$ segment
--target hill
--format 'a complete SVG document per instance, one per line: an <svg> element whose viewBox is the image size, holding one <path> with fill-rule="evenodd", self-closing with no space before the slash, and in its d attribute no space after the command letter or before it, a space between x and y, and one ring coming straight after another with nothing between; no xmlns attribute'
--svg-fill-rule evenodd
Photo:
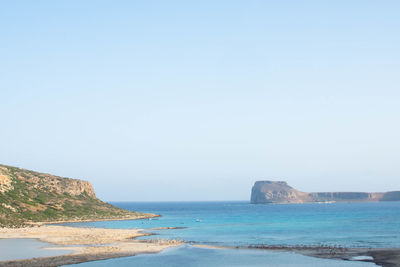
<svg viewBox="0 0 400 267"><path fill-rule="evenodd" d="M0 226L20 226L34 222L67 221L101 220L116 219L133 219L158 216L157 215L140 213L121 209L104 202L98 199L91 184L86 181L68 178L64 178L49 174L41 173L9 166L0 165Z"/></svg>

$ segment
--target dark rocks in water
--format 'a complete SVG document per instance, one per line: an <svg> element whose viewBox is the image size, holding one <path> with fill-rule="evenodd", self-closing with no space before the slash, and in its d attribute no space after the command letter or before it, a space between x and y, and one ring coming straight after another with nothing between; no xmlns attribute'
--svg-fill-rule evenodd
<svg viewBox="0 0 400 267"><path fill-rule="evenodd" d="M252 189L251 198L251 203L255 204L276 203L299 203L322 202L363 202L386 201L400 201L400 191L394 191L383 193L352 192L324 192L308 193L296 190L283 181L256 181Z"/></svg>

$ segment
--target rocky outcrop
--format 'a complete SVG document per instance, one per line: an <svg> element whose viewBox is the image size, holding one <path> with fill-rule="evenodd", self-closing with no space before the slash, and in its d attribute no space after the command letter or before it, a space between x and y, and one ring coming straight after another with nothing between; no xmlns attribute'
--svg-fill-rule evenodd
<svg viewBox="0 0 400 267"><path fill-rule="evenodd" d="M90 182L81 180L73 179L69 179L70 181L65 188L59 188L61 189L60 193L67 193L71 195L76 196L86 193L89 197L91 197L95 198L96 196L93 187Z"/></svg>
<svg viewBox="0 0 400 267"><path fill-rule="evenodd" d="M47 175L41 178L47 185L48 190L56 193L57 194L67 194L73 196L78 196L82 194L86 194L90 197L96 197L93 187L90 182L82 180L67 178L62 178L55 176L51 175Z"/></svg>
<svg viewBox="0 0 400 267"><path fill-rule="evenodd" d="M82 180L61 177L49 174L35 172L13 167L3 166L0 165L0 192L4 193L5 192L14 189L13 182L21 182L32 187L34 189L44 190L56 194L67 194L73 196L78 196L82 194L86 194L87 196L95 198L96 196L93 188L90 182Z"/></svg>
<svg viewBox="0 0 400 267"><path fill-rule="evenodd" d="M11 178L9 176L1 174L5 169L1 167L0 168L0 192L3 193L5 192L13 189L13 187L11 183Z"/></svg>
<svg viewBox="0 0 400 267"><path fill-rule="evenodd" d="M256 181L252 189L251 196L251 203L255 204L276 203L292 203L327 202L362 202L385 201L400 201L400 191L395 191L383 193L348 192L327 192L307 193L299 191L289 186L286 182L280 181Z"/></svg>
<svg viewBox="0 0 400 267"><path fill-rule="evenodd" d="M252 189L251 199L251 203L297 203L308 202L309 198L308 194L294 189L288 185L283 181L256 181Z"/></svg>

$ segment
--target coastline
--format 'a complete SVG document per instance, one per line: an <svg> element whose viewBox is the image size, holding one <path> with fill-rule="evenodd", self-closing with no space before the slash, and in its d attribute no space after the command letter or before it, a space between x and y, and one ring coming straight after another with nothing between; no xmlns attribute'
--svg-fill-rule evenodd
<svg viewBox="0 0 400 267"><path fill-rule="evenodd" d="M158 253L167 248L174 247L184 244L184 242L179 240L138 240L135 238L152 234L144 233L142 229L113 229L82 227L72 227L68 226L43 224L31 227L15 228L0 228L0 237L5 239L22 238L30 238L57 245L57 247L43 249L52 249L73 251L71 253L55 256L16 260L1 261L0 266L10 267L21 266L56 266L73 264L115 258L132 256L142 254ZM400 266L400 248L347 248L316 246L317 247L303 246L237 246L233 247L229 246L220 246L201 244L191 244L196 247L215 249L253 249L266 250L280 252L290 252L317 258L334 259L339 260L372 262L380 266L387 267L395 267ZM356 257L364 257L367 256L367 258L356 260ZM167 227L164 229L171 229Z"/></svg>
<svg viewBox="0 0 400 267"><path fill-rule="evenodd" d="M82 219L78 218L74 220L73 219L69 220L52 221L40 222L27 222L27 224L34 226L49 225L53 225L67 223L91 222L102 221L117 221L132 220L136 220L152 218L161 217L161 215L150 213L140 213L140 215L132 215L124 217L119 216L114 218L111 217L94 219Z"/></svg>
<svg viewBox="0 0 400 267"><path fill-rule="evenodd" d="M27 227L16 227L0 228L0 238L4 239L25 238L30 238L57 245L57 247L45 248L55 250L67 250L71 253L54 256L15 260L0 261L0 266L12 267L17 266L56 266L65 265L130 256L141 254L157 253L167 248L179 246L186 243L180 240L137 240L136 237L153 235L142 231L144 229L111 229L92 227L84 227L64 226L59 224L78 222L107 221L134 220L158 217L162 215L150 213L139 213L131 216L112 218L82 219L78 218L70 220L59 221L31 222ZM372 262L380 266L389 267L400 267L400 248L352 248L317 246L274 246L268 245L246 246L221 246L191 243L192 246L213 249L255 249L282 252L290 252L310 257L341 260ZM158 227L145 230L182 229L187 227Z"/></svg>
<svg viewBox="0 0 400 267"><path fill-rule="evenodd" d="M182 245L180 240L136 240L136 237L150 235L142 232L142 229L115 229L93 228L84 228L55 225L39 225L35 227L13 228L0 228L0 237L8 239L17 238L31 238L52 244L59 245L55 248L46 248L49 249L58 249L72 251L72 253L57 256L33 258L29 259L4 261L0 262L0 266L57 266L90 261L101 260L120 257L133 256L138 254L155 253L159 252L166 248Z"/></svg>
<svg viewBox="0 0 400 267"><path fill-rule="evenodd" d="M400 267L400 248L344 248L332 247L318 246L314 247L306 246L296 246L292 247L288 246L251 246L247 247L237 246L233 247L229 246L223 246L200 244L194 244L193 246L197 247L215 249L256 249L280 252L291 252L311 257L320 258L342 260L348 261L369 262L374 263L379 266L386 267ZM364 259L355 259L358 257L364 257L368 257Z"/></svg>

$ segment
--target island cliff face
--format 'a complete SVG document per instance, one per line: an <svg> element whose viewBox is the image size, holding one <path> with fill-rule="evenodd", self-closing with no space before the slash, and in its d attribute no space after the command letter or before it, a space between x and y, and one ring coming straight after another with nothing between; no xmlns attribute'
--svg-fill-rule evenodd
<svg viewBox="0 0 400 267"><path fill-rule="evenodd" d="M279 203L299 203L322 202L364 202L387 201L400 201L400 191L394 191L383 193L348 192L327 192L307 193L299 191L291 187L285 181L256 181L252 189L251 196L251 203L254 204Z"/></svg>
<svg viewBox="0 0 400 267"><path fill-rule="evenodd" d="M0 165L0 226L20 226L30 222L65 221L72 221L114 219L149 217L153 217L155 215L138 213L131 211L121 209L113 206L98 199L91 184L87 181L75 179L59 177L54 175L36 172L19 168L4 165Z"/></svg>

